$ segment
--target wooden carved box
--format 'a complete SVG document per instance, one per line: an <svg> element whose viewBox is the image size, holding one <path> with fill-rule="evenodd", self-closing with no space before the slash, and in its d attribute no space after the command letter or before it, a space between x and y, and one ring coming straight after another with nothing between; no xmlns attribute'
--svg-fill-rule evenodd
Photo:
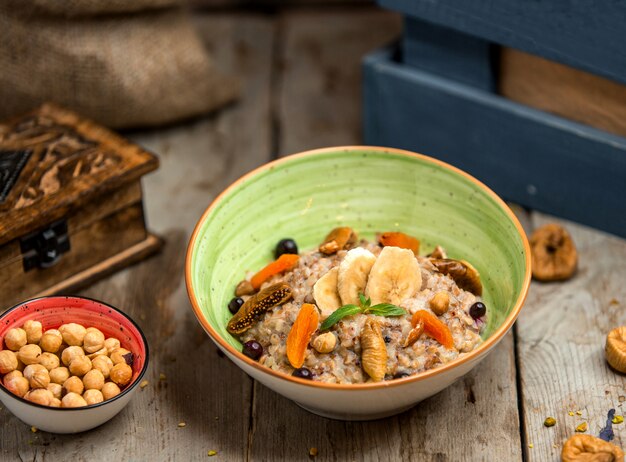
<svg viewBox="0 0 626 462"><path fill-rule="evenodd" d="M158 168L158 158L106 129L56 106L46 104L33 112L0 124L0 311L28 298L71 290L144 257L161 247L161 240L146 231L140 181L141 176Z"/></svg>

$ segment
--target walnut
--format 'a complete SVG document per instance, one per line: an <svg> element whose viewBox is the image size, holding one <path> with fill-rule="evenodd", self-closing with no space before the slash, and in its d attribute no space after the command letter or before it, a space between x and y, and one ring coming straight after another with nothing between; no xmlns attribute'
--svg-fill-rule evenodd
<svg viewBox="0 0 626 462"><path fill-rule="evenodd" d="M445 259L439 259L431 258L430 260L440 273L448 275L454 280L458 287L479 296L482 295L482 285L479 272L468 262L463 260Z"/></svg>
<svg viewBox="0 0 626 462"><path fill-rule="evenodd" d="M623 462L624 452L618 447L599 438L590 435L578 434L569 438L564 444L561 454L562 462Z"/></svg>
<svg viewBox="0 0 626 462"><path fill-rule="evenodd" d="M386 345L382 336L380 323L369 316L361 331L360 338L362 353L362 366L365 371L375 382L382 381L386 373L387 355Z"/></svg>
<svg viewBox="0 0 626 462"><path fill-rule="evenodd" d="M577 264L577 252L572 239L568 232L561 226L557 224L547 224L534 231L530 238L531 251L532 257L532 272L535 279L542 281L546 281L565 280L570 278L576 270Z"/></svg>
<svg viewBox="0 0 626 462"><path fill-rule="evenodd" d="M626 373L626 326L622 326L612 330L607 336L605 348L605 356L611 367L622 373Z"/></svg>

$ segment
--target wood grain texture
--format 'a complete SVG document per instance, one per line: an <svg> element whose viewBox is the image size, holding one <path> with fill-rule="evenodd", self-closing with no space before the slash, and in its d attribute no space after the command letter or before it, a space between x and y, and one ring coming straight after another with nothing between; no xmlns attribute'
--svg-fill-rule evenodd
<svg viewBox="0 0 626 462"><path fill-rule="evenodd" d="M626 51L623 46L626 41L626 30L623 26L626 15L626 4L618 0L605 1L599 8L585 2L573 2L565 0L522 2L511 0L496 2L488 0L476 0L461 2L453 0L426 1L422 0L377 0L381 6L413 16L506 46L519 49L567 64L626 84Z"/></svg>
<svg viewBox="0 0 626 462"><path fill-rule="evenodd" d="M357 144L361 141L361 59L368 52L395 39L400 33L401 25L399 16L374 9L365 8L332 12L309 11L285 13L281 18L279 60L281 71L277 87L278 153L284 155L320 147Z"/></svg>
<svg viewBox="0 0 626 462"><path fill-rule="evenodd" d="M621 402L619 396L626 396L626 376L612 371L605 362L603 350L607 333L613 328L626 323L626 288L623 281L626 276L626 241L588 228L534 212L532 218L532 226L537 227L548 222L556 222L564 225L571 234L579 252L579 265L577 273L571 280L561 283L541 283L533 282L528 300L517 322L519 359L519 370L523 391L522 395L525 417L527 442L533 444L533 448L526 448L529 461L558 460L563 442L573 434L576 425L584 421L589 422L588 434L598 436L600 429L605 425L608 411L614 407L619 415L626 414L626 404ZM626 447L626 426L614 425L615 444ZM556 418L557 424L550 428L544 427L543 422L548 415Z"/></svg>
<svg viewBox="0 0 626 462"><path fill-rule="evenodd" d="M150 365L146 377L151 383L136 395L126 409L108 423L92 431L74 436L62 436L39 432L34 434L5 409L0 410L0 460L42 461L47 460L99 461L109 460L157 461L205 461L209 450L217 450L219 460L244 460L247 456L248 427L250 406L251 380L231 362L217 354L217 350L197 322L189 305L183 281L183 265L188 238L201 213L224 186L246 171L270 160L269 95L274 29L269 17L247 15L211 15L198 18L205 42L214 51L218 65L241 76L246 95L240 102L211 117L168 129L132 134L133 139L160 154L163 168L145 180L146 213L152 228L166 237L167 243L162 254L119 273L81 293L110 303L129 313L142 326L151 347ZM180 421L186 422L186 428L177 427ZM161 372L167 376L166 380L158 380Z"/></svg>
<svg viewBox="0 0 626 462"><path fill-rule="evenodd" d="M318 449L317 461L373 461L410 460L446 462L467 461L522 461L515 381L515 366L512 334L509 334L484 361L469 374L452 386L408 411L395 417L369 422L344 422L318 417L300 408L296 404L255 382L251 460L306 460L311 446Z"/></svg>
<svg viewBox="0 0 626 462"><path fill-rule="evenodd" d="M510 48L501 48L498 84L500 94L514 101L539 109L619 135L626 136L626 86L604 78Z"/></svg>
<svg viewBox="0 0 626 462"><path fill-rule="evenodd" d="M623 199L626 192L626 139L510 101L505 98L393 61L390 49L369 55L365 63L365 143L409 149L437 157L469 172L507 199L534 209L555 214L626 237L626 204Z"/></svg>

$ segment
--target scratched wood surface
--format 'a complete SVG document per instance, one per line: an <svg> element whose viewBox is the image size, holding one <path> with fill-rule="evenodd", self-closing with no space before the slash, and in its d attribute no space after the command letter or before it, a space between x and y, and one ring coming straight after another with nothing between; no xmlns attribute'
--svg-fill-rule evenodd
<svg viewBox="0 0 626 462"><path fill-rule="evenodd" d="M535 212L528 224L533 228L555 221L564 225L570 232L579 251L579 268L575 277L564 283L534 283L525 307L517 323L519 360L525 425L523 438L528 461L558 461L563 442L573 434L576 425L588 421L588 434L598 436L600 429L605 426L608 411L615 408L618 415L626 414L626 376L612 371L605 362L603 349L607 333L613 328L626 323L626 241L583 226L546 216ZM626 447L626 425L614 425L616 444ZM555 427L547 428L542 424L549 415L557 420Z"/></svg>

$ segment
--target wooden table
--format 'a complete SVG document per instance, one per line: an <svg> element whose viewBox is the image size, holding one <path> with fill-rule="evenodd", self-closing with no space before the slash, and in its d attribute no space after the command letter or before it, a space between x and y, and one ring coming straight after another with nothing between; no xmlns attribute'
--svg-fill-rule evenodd
<svg viewBox="0 0 626 462"><path fill-rule="evenodd" d="M151 363L146 377L150 382L116 418L96 429L76 436L35 433L4 409L0 409L0 460L44 461L166 461L207 460L209 450L217 451L214 460L308 460L310 447L318 448L316 460L533 461L558 461L562 443L582 420L589 422L589 433L597 435L611 407L622 415L626 378L609 370L603 358L603 342L608 329L626 322L626 241L578 225L566 223L580 251L580 268L575 278L565 283L533 284L529 298L514 329L474 371L446 390L401 415L380 421L355 423L329 420L311 414L252 380L221 354L201 329L190 308L184 286L183 264L187 241L197 219L216 194L243 173L279 155L321 146L358 143L360 139L359 60L364 53L396 37L401 24L396 16L364 7L349 9L327 8L322 13L303 8L270 16L238 13L197 16L197 21L207 45L214 51L218 65L241 76L244 92L240 101L220 113L171 128L128 134L133 139L160 155L162 167L145 181L148 224L168 240L163 253L111 277L81 292L127 310L143 327L151 347ZM528 230L554 218L517 210ZM616 443L626 447L626 425L615 426ZM557 418L556 427L546 428L542 423L548 415Z"/></svg>

